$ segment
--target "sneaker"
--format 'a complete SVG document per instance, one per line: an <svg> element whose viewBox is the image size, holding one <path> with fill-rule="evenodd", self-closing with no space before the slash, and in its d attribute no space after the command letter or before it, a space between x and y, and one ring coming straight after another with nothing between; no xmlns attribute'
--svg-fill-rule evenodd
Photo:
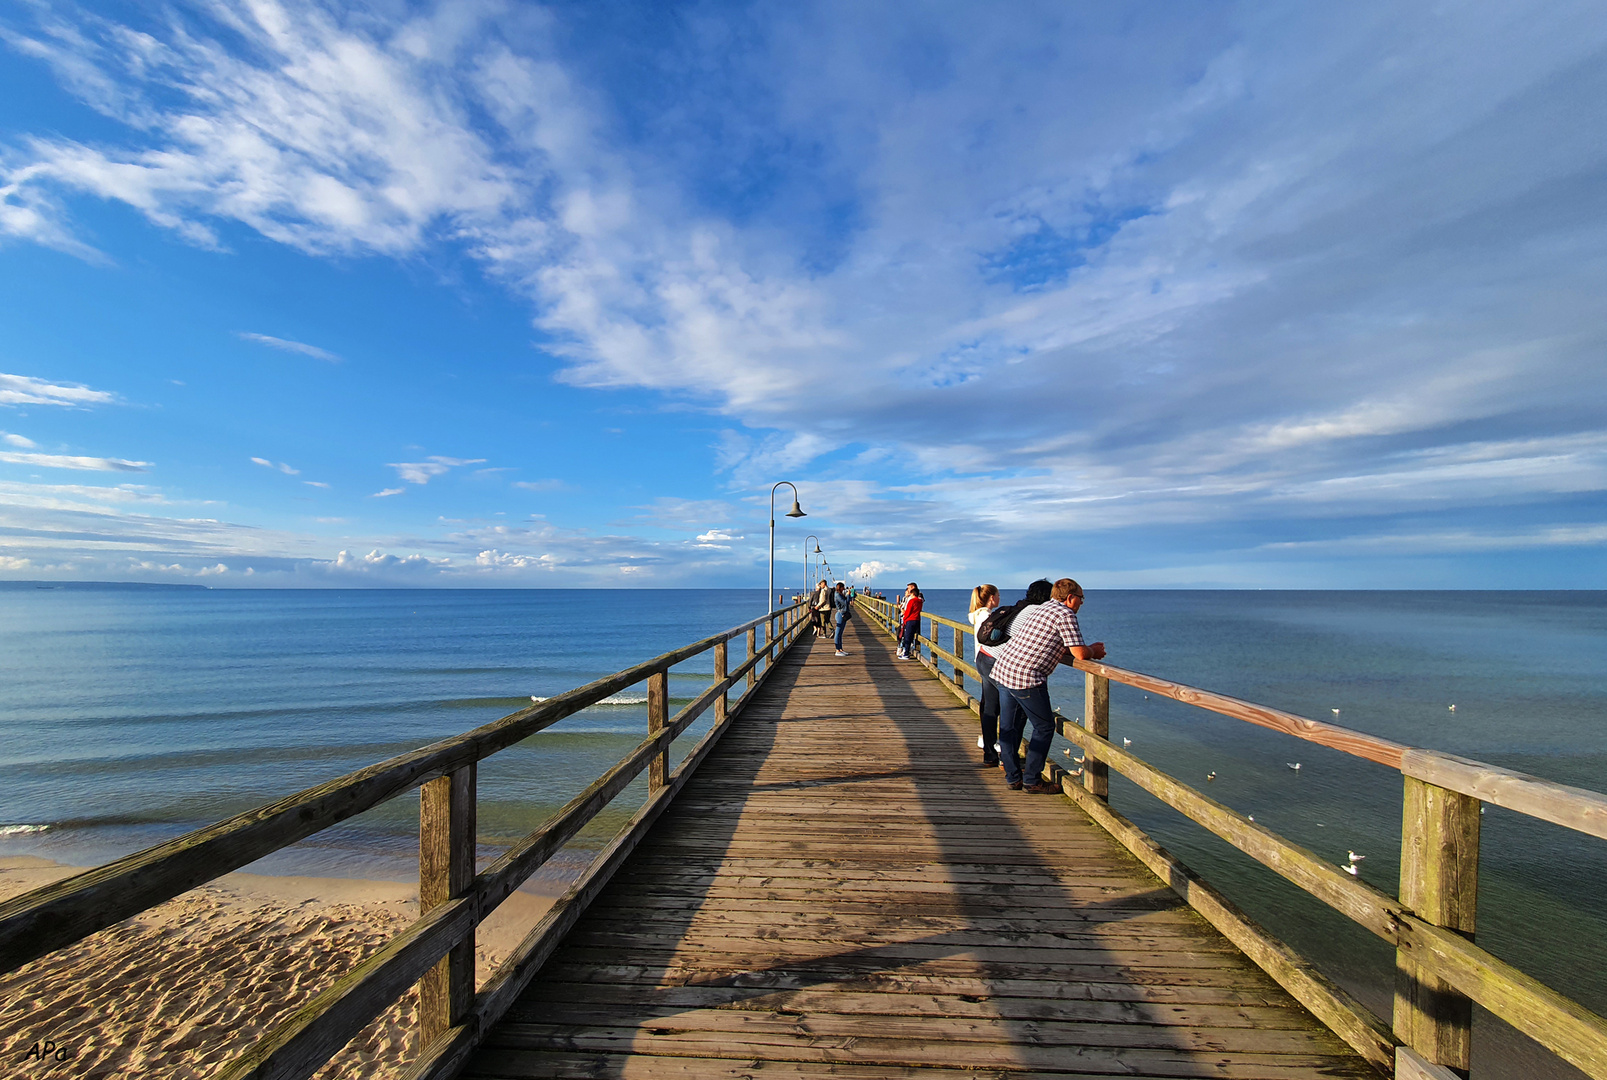
<svg viewBox="0 0 1607 1080"><path fill-rule="evenodd" d="M907 654L902 651L898 651L896 655L897 659L908 659Z"/></svg>
<svg viewBox="0 0 1607 1080"><path fill-rule="evenodd" d="M1015 791L1019 791L1023 790L1023 784L1020 780L1008 783L1009 790Z"/></svg>
<svg viewBox="0 0 1607 1080"><path fill-rule="evenodd" d="M845 657L849 654L845 651L841 650L835 650L835 656L840 657Z"/></svg>

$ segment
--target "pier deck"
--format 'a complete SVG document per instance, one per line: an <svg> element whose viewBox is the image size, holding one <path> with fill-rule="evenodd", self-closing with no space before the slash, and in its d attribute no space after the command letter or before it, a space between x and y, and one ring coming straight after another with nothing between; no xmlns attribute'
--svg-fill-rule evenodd
<svg viewBox="0 0 1607 1080"><path fill-rule="evenodd" d="M464 1077L886 1077L928 1074L1292 1078L1378 1075L1066 798L1009 792L998 770L980 767L975 717L917 665L895 661L886 639L861 623L849 628L849 658L835 658L828 643L805 641L794 648L517 1003L485 1037Z"/></svg>

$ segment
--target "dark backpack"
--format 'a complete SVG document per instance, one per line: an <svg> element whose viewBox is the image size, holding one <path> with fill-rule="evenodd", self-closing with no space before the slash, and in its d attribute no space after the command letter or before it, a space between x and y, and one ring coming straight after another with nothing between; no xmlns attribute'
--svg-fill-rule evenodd
<svg viewBox="0 0 1607 1080"><path fill-rule="evenodd" d="M976 641L986 648L1004 644L1010 639L1009 628L1018 614L1028 606L1035 606L1025 598L1007 608L1003 607L998 608L981 623L976 632Z"/></svg>

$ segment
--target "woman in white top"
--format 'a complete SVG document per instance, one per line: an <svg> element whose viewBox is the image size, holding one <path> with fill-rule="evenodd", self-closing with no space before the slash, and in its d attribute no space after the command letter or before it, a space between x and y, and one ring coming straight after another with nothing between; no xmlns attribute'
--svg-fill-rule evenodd
<svg viewBox="0 0 1607 1080"><path fill-rule="evenodd" d="M994 584L984 584L975 587L971 595L969 617L973 630L975 666L980 675L981 686L980 713L981 732L978 745L983 751L983 765L990 766L1001 764L997 750L997 729L1000 710L999 689L990 677L995 655L974 636L982 623L1000 604L1000 592Z"/></svg>

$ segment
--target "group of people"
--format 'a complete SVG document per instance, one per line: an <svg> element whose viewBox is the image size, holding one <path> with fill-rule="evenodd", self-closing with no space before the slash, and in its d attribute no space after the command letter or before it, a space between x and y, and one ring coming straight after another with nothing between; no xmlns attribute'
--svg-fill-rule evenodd
<svg viewBox="0 0 1607 1080"><path fill-rule="evenodd" d="M834 636L835 655L841 657L848 655L843 647L844 628L851 614L855 590L840 580L832 588L826 579L821 579L811 595L810 608L817 636ZM832 629L834 623L834 635Z"/></svg>
<svg viewBox="0 0 1607 1080"><path fill-rule="evenodd" d="M1077 616L1084 602L1084 592L1075 580L1064 577L1052 583L1042 578L1029 586L1025 598L1001 613L999 588L991 584L978 585L972 591L969 616L975 639L975 665L981 681L979 745L985 766L1001 766L1009 789L1033 793L1060 793L1058 788L1042 781L1042 771L1056 730L1047 687L1048 678L1058 664L1076 659L1099 660L1106 656L1104 642L1084 643ZM902 623L900 656L907 656L919 619L919 589L912 582L906 589L905 619L909 619L910 598L914 597L914 623ZM1024 762L1019 753L1021 737L1028 722L1032 728Z"/></svg>

